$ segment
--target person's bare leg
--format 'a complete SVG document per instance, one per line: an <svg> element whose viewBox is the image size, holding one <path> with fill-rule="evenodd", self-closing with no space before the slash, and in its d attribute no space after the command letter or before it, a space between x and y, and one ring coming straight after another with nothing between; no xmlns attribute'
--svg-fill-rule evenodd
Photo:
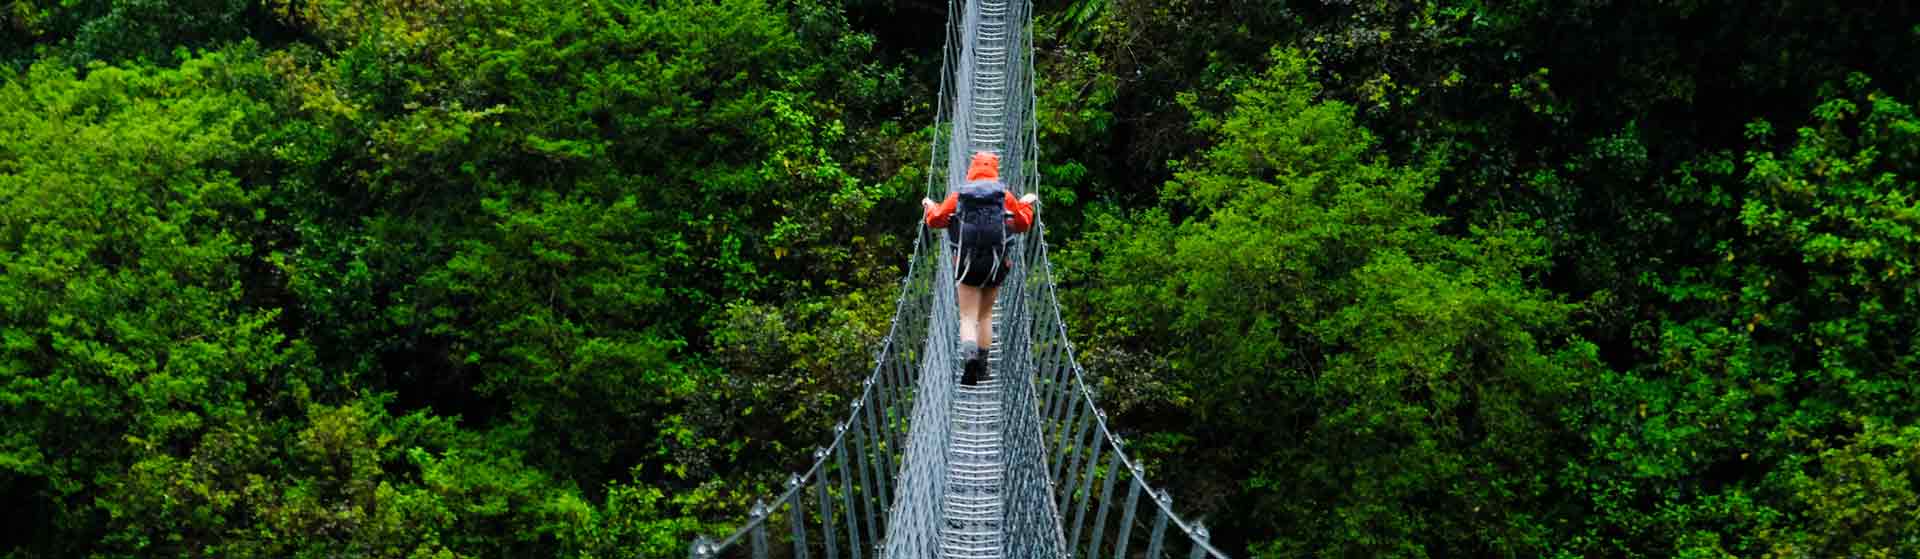
<svg viewBox="0 0 1920 559"><path fill-rule="evenodd" d="M990 348L993 334L992 330L993 316L993 305L997 298L998 287L979 289L980 295L976 305L978 310L975 319L977 323L976 331L980 333L978 340L978 347L984 349Z"/></svg>
<svg viewBox="0 0 1920 559"><path fill-rule="evenodd" d="M957 301L960 318L960 338L963 343L979 343L977 315L981 312L978 308L980 301L980 288L957 283Z"/></svg>

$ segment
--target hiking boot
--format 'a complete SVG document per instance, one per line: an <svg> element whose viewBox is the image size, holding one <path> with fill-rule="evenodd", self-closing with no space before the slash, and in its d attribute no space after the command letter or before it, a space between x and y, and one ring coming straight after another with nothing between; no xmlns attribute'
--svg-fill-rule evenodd
<svg viewBox="0 0 1920 559"><path fill-rule="evenodd" d="M988 348L978 348L972 360L979 362L979 368L978 381L983 382L991 380L991 364L989 360L990 353Z"/></svg>
<svg viewBox="0 0 1920 559"><path fill-rule="evenodd" d="M985 375L986 362L980 354L977 353L967 359L964 363L961 381L962 386L975 386L979 381L981 377Z"/></svg>

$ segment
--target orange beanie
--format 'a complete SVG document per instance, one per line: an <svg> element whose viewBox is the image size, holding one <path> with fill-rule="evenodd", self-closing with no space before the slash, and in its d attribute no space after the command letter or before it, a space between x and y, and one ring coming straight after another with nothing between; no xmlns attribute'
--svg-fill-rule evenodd
<svg viewBox="0 0 1920 559"><path fill-rule="evenodd" d="M986 151L981 151L973 154L970 166L966 175L966 181L999 179L999 159L997 155Z"/></svg>

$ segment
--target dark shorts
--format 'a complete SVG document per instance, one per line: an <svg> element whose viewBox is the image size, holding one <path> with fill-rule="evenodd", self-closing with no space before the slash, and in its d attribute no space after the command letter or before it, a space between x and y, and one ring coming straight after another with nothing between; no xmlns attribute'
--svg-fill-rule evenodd
<svg viewBox="0 0 1920 559"><path fill-rule="evenodd" d="M983 288L998 288L1003 284L1011 268L1011 262L1005 258L1004 251L980 250L970 251L957 257L955 265L959 283L969 286Z"/></svg>

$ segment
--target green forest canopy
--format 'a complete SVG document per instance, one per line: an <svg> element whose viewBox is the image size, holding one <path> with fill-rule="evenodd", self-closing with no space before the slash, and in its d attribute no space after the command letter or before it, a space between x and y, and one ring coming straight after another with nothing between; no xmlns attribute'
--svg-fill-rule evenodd
<svg viewBox="0 0 1920 559"><path fill-rule="evenodd" d="M911 247L947 4L920 0L770 1L13 0L0 4L0 489L0 557L679 557L689 537L728 526L821 439L868 365ZM1075 0L1039 2L1036 46L1046 203L1072 331L1113 412L1154 474L1238 557L1920 557L1920 183L1920 9L1901 2L1494 3Z"/></svg>

